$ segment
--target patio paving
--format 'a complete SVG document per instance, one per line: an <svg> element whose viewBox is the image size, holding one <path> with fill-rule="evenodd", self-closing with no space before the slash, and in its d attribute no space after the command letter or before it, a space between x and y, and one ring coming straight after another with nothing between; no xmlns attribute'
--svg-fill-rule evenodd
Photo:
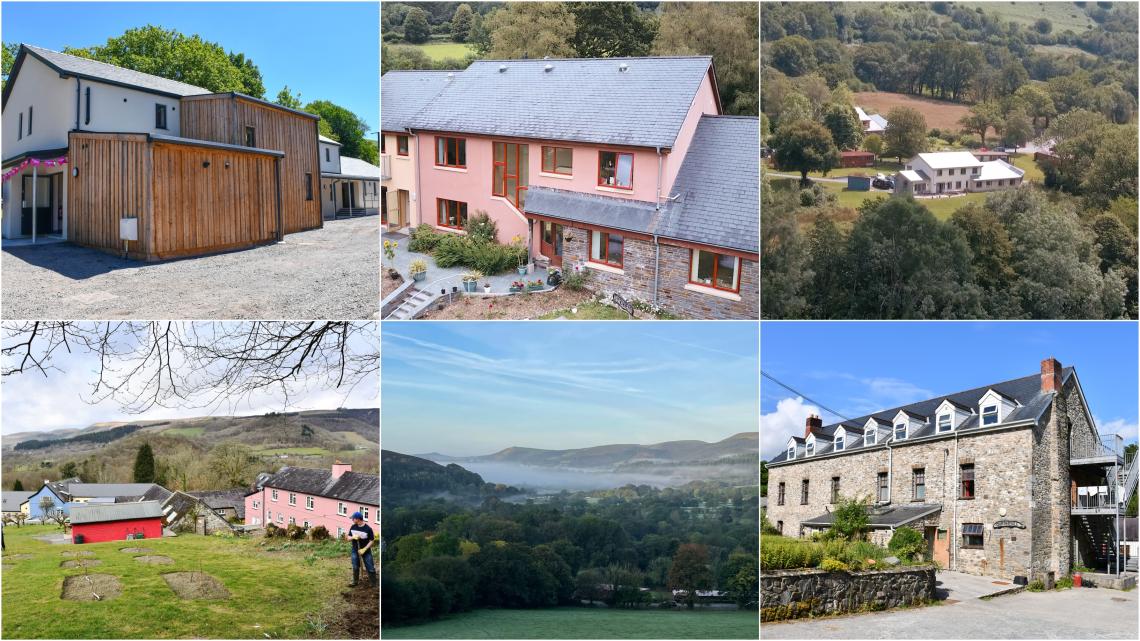
<svg viewBox="0 0 1140 641"><path fill-rule="evenodd" d="M407 234L398 232L386 232L382 234L383 240L390 240L398 243L394 261L383 255L382 260L385 269L394 267L406 278L410 279L409 263L418 258L424 260L428 266L426 278L414 287L435 292L444 288L449 289L454 286L462 290L461 275L471 270L465 267L440 268L430 255L408 251L410 239ZM479 280L478 295L483 293L482 284L491 283L491 294L507 294L512 282L517 280L530 281L540 278L545 283L548 275L547 270L542 268L532 269L524 276L519 276L516 270L486 277Z"/></svg>

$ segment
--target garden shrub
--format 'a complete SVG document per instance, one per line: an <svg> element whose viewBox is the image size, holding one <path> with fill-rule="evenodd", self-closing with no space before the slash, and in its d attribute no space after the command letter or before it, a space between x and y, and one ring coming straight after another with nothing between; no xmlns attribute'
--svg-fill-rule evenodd
<svg viewBox="0 0 1140 641"><path fill-rule="evenodd" d="M467 265L467 243L465 237L448 235L438 241L434 249L433 256L437 265L442 268L447 268Z"/></svg>
<svg viewBox="0 0 1140 641"><path fill-rule="evenodd" d="M802 189L800 192L800 205L804 207L810 207L816 204L816 193L810 189Z"/></svg>
<svg viewBox="0 0 1140 641"><path fill-rule="evenodd" d="M1042 581L1038 580L1033 580L1027 585L1026 589L1031 592L1039 592L1044 590L1044 585Z"/></svg>
<svg viewBox="0 0 1140 641"><path fill-rule="evenodd" d="M563 273L563 284L569 291L580 291L586 288L587 283L589 279L589 272L585 270L571 270L573 271ZM770 534L778 533L773 526L771 528Z"/></svg>
<svg viewBox="0 0 1140 641"><path fill-rule="evenodd" d="M521 259L525 259L526 250L524 246L506 245L474 239L469 236L449 236L438 242L433 255L436 263L440 268L465 267L477 270L487 275L492 275L515 269Z"/></svg>
<svg viewBox="0 0 1140 641"><path fill-rule="evenodd" d="M850 571L849 566L841 561L833 558L825 558L820 565L820 569L827 571L839 571L846 572Z"/></svg>
<svg viewBox="0 0 1140 641"><path fill-rule="evenodd" d="M498 232L497 225L494 220L490 218L486 212L479 210L472 215L468 217L467 222L464 228L468 237L476 241L481 241L491 243L497 242Z"/></svg>
<svg viewBox="0 0 1140 641"><path fill-rule="evenodd" d="M322 541L330 539L330 534L327 528L322 525L318 525L310 530L309 536L314 541Z"/></svg>
<svg viewBox="0 0 1140 641"><path fill-rule="evenodd" d="M918 555L922 554L926 548L926 543L921 533L912 528L906 527L901 527L896 529L888 544L888 549L901 559L907 562L914 562L918 560Z"/></svg>
<svg viewBox="0 0 1140 641"><path fill-rule="evenodd" d="M267 538L273 538L279 535L276 531L280 529L274 524L270 523L266 525L264 537Z"/></svg>
<svg viewBox="0 0 1140 641"><path fill-rule="evenodd" d="M1055 589L1059 590L1064 589L1068 589L1073 588L1074 583L1072 576L1067 576L1057 580L1055 584Z"/></svg>
<svg viewBox="0 0 1140 641"><path fill-rule="evenodd" d="M289 524L285 532L286 537L292 540L300 540L304 538L305 534L305 528L296 524Z"/></svg>
<svg viewBox="0 0 1140 641"><path fill-rule="evenodd" d="M440 242L449 235L440 232L436 232L432 226L428 224L421 224L410 232L409 251L421 253L432 253Z"/></svg>
<svg viewBox="0 0 1140 641"><path fill-rule="evenodd" d="M834 521L831 529L836 535L848 540L860 540L864 538L868 527L867 505L866 500L858 500L841 496L834 510Z"/></svg>
<svg viewBox="0 0 1140 641"><path fill-rule="evenodd" d="M822 546L816 543L780 537L763 537L760 560L761 568L769 570L817 567L823 559L824 554Z"/></svg>

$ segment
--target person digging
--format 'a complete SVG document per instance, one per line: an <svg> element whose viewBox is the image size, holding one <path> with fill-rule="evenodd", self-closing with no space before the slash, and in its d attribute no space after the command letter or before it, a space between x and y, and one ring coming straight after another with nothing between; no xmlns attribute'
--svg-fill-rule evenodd
<svg viewBox="0 0 1140 641"><path fill-rule="evenodd" d="M370 587L377 587L378 583L372 551L373 544L375 540L374 532L366 523L361 512L355 512L350 516L353 523L348 532L352 542L352 563L353 577L350 587L355 587L359 584L360 568L362 561L368 575Z"/></svg>

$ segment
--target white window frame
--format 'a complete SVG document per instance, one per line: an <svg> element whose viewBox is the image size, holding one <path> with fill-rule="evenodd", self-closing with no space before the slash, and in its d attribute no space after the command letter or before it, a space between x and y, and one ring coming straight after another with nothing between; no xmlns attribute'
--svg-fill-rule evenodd
<svg viewBox="0 0 1140 641"><path fill-rule="evenodd" d="M278 491L275 489L271 489L271 499L274 503L278 501Z"/></svg>
<svg viewBox="0 0 1140 641"><path fill-rule="evenodd" d="M288 504L294 506L296 505L296 493L290 492L288 496Z"/></svg>
<svg viewBox="0 0 1140 641"><path fill-rule="evenodd" d="M809 457L813 455L815 451L815 445L814 441L806 441L805 444L805 456Z"/></svg>
<svg viewBox="0 0 1140 641"><path fill-rule="evenodd" d="M909 430L909 421L904 421L899 423L895 423L893 427L893 432L894 440L898 441L902 440L906 440ZM903 435L901 438L898 436L900 427L904 428L903 429Z"/></svg>
<svg viewBox="0 0 1140 641"><path fill-rule="evenodd" d="M795 444L789 446L787 452L787 460L795 460Z"/></svg>
<svg viewBox="0 0 1140 641"><path fill-rule="evenodd" d="M312 496L307 496L306 499L306 509L310 511L314 509L314 500Z"/></svg>
<svg viewBox="0 0 1140 641"><path fill-rule="evenodd" d="M845 446L845 438L837 438L834 443L834 451L838 452L844 450Z"/></svg>
<svg viewBox="0 0 1140 641"><path fill-rule="evenodd" d="M364 521L367 522L369 515L369 508L366 506L358 506L358 511L360 511L362 515Z"/></svg>
<svg viewBox="0 0 1140 641"><path fill-rule="evenodd" d="M980 413L981 425L984 426L999 424L1001 422L1000 411L1000 403L994 403L994 404L983 406ZM992 415L994 420L991 422L987 422L987 415Z"/></svg>
<svg viewBox="0 0 1140 641"><path fill-rule="evenodd" d="M338 502L338 509L337 513L342 516L347 514L347 508L346 504L342 502Z"/></svg>
<svg viewBox="0 0 1140 641"><path fill-rule="evenodd" d="M942 433L952 432L954 428L953 412L948 413L938 414L936 432L941 434ZM945 430L944 427L944 419L945 421Z"/></svg>
<svg viewBox="0 0 1140 641"><path fill-rule="evenodd" d="M863 439L863 443L864 447L877 444L877 429L872 429L864 433Z"/></svg>

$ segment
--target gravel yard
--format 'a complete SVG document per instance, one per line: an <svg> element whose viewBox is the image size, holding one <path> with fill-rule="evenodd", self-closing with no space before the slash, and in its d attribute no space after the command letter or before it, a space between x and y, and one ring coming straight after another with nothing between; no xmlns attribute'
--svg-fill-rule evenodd
<svg viewBox="0 0 1140 641"><path fill-rule="evenodd" d="M326 221L324 228L287 235L281 243L217 255L152 263L125 260L96 250L68 244L12 247L2 251L2 312L5 319L371 319L379 317L379 220L375 216L346 220Z"/></svg>

